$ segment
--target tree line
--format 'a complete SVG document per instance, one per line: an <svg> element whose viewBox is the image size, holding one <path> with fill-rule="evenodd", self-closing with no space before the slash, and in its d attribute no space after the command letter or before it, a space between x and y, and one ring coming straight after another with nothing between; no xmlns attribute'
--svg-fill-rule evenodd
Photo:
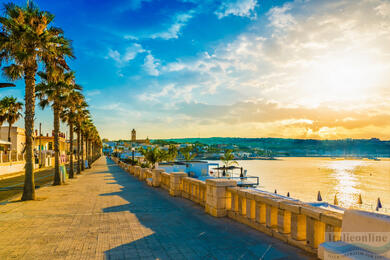
<svg viewBox="0 0 390 260"><path fill-rule="evenodd" d="M59 144L60 120L69 126L70 152L70 159L69 178L73 178L84 170L84 157L90 163L100 152L102 144L99 134L91 118L87 103L82 92L82 87L76 83L75 73L68 65L69 60L75 58L70 39L65 38L62 28L53 26L54 15L49 12L40 10L38 6L31 1L27 1L26 6L19 6L13 3L4 4L3 14L0 18L0 63L4 76L11 81L24 80L25 89L24 108L24 120L26 141L25 148L25 179L22 200L35 200L35 191L33 166L34 150L34 126L36 98L41 109L50 107L53 113L54 155L55 160L53 185L60 185L64 183L60 175L59 162ZM13 123L18 119L17 115L22 108L22 104L12 97L7 97L9 101L4 101L0 108L0 124L7 120L10 129ZM76 160L77 166L74 170L73 149L74 133L77 133L77 149ZM18 108L8 106L12 104L18 104ZM35 82L38 77L40 82Z"/></svg>

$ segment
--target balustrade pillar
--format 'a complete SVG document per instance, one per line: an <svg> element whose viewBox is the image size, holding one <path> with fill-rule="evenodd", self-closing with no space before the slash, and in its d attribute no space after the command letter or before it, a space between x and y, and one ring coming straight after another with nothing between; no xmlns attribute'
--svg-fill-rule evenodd
<svg viewBox="0 0 390 260"><path fill-rule="evenodd" d="M161 169L155 169L153 170L152 171L152 176L153 182L152 182L154 187L159 187L161 184L161 173L165 171Z"/></svg>
<svg viewBox="0 0 390 260"><path fill-rule="evenodd" d="M188 175L187 173L183 172L172 172L174 173L170 173L170 183L169 192L171 196L181 196L181 192L182 188L181 182L182 178L187 177Z"/></svg>
<svg viewBox="0 0 390 260"><path fill-rule="evenodd" d="M248 219L255 220L256 214L256 201L254 199L254 194L248 192L246 195L246 215Z"/></svg>
<svg viewBox="0 0 390 260"><path fill-rule="evenodd" d="M325 223L321 222L320 219L321 214L322 210L314 207L308 206L306 206L301 208L301 210L302 214L306 215L306 241L307 245L314 249L317 249L319 245L325 241Z"/></svg>
<svg viewBox="0 0 390 260"><path fill-rule="evenodd" d="M291 237L295 240L299 241L303 241L306 240L306 216L298 213L292 212L291 219Z"/></svg>
<svg viewBox="0 0 390 260"><path fill-rule="evenodd" d="M237 186L237 182L233 180L215 179L206 179L206 196L205 211L209 214L216 217L223 217L227 215L227 208L226 203L231 195L231 193L226 191L228 187L233 187Z"/></svg>

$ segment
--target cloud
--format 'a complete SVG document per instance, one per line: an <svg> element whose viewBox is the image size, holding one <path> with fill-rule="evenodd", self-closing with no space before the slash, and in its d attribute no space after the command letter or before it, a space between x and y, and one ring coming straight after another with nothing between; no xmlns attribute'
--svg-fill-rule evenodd
<svg viewBox="0 0 390 260"><path fill-rule="evenodd" d="M292 9L290 4L285 4L284 6L280 7L275 7L270 10L267 15L268 15L270 23L270 25L276 28L283 29L293 26L296 22L292 14L288 13L288 11Z"/></svg>
<svg viewBox="0 0 390 260"><path fill-rule="evenodd" d="M390 138L388 133L390 119L388 102L390 98L389 84L390 80L390 9L388 3L380 0L370 1L296 1L270 9L263 21L255 21L252 26L234 40L215 47L212 52L203 52L192 58L181 58L169 63L160 65L159 72L164 83L162 89L157 86L141 95L141 99L160 106L159 112L167 116L180 115L175 122L182 131L200 128L211 135L218 129L227 135L254 136L289 136L307 138L343 138L348 137L363 138L376 135L382 138ZM183 82L192 82L188 88L186 84L177 83L181 78ZM166 102L172 104L164 110ZM223 132L220 127L230 130Z"/></svg>
<svg viewBox="0 0 390 260"><path fill-rule="evenodd" d="M188 22L192 19L195 13L195 10L191 10L185 13L179 13L173 16L172 20L167 24L163 24L164 29L157 32L153 32L141 33L137 35L129 34L127 34L123 37L128 40L157 39L169 40L172 39L178 39L180 35L182 28L186 26Z"/></svg>
<svg viewBox="0 0 390 260"><path fill-rule="evenodd" d="M160 67L160 62L157 58L156 60L150 53L145 57L144 61L144 65L143 66L146 71L149 75L156 76L158 76L160 73L158 69L159 65Z"/></svg>
<svg viewBox="0 0 390 260"><path fill-rule="evenodd" d="M229 0L224 2L223 2L215 13L219 19L221 19L227 16L232 15L246 17L254 18L256 17L255 8L257 4L257 0Z"/></svg>
<svg viewBox="0 0 390 260"><path fill-rule="evenodd" d="M366 109L357 110L341 109L336 109L325 105L321 105L313 110L303 106L289 107L273 102L269 102L262 100L251 102L239 102L229 105L211 105L203 103L185 103L177 104L176 114L181 114L189 117L204 124L205 114L208 119L207 125L227 124L230 125L254 125L271 127L275 132L281 131L285 128L294 128L296 132L291 132L289 136L302 137L296 133L305 134L305 138L342 138L351 137L350 132L354 132L356 138L361 138L367 135L366 128L390 128L390 113L388 113L390 106L386 105L380 109L376 108L369 114L366 113ZM390 138L390 134L385 134L380 137Z"/></svg>
<svg viewBox="0 0 390 260"><path fill-rule="evenodd" d="M115 61L117 65L117 66L121 67L127 65L128 62L132 60L140 53L142 53L146 51L141 45L137 43L134 43L127 47L124 53L122 54L117 50L109 49L107 54L106 59L111 59Z"/></svg>
<svg viewBox="0 0 390 260"><path fill-rule="evenodd" d="M160 104L163 102L161 102L165 97L171 102L166 107L171 110L173 106L174 107L177 102L184 102L188 103L192 101L192 91L198 87L194 85L187 85L183 86L181 85L179 86L175 84L169 84L165 86L159 91L152 89L151 91L143 93L137 97L142 101L154 101Z"/></svg>
<svg viewBox="0 0 390 260"><path fill-rule="evenodd" d="M101 91L99 90L90 90L85 92L86 96L90 97L98 95L102 94L101 93Z"/></svg>
<svg viewBox="0 0 390 260"><path fill-rule="evenodd" d="M177 39L179 36L181 30L193 16L193 12L187 12L189 13L184 13L178 14L174 17L173 22L168 28L167 30L151 34L149 37L153 39L160 38L165 40L172 39Z"/></svg>
<svg viewBox="0 0 390 260"><path fill-rule="evenodd" d="M273 8L267 13L269 34L258 33L264 26L263 22L252 26L250 30L240 35L232 42L218 46L212 54L203 53L193 60L180 60L167 64L162 70L168 73L188 71L202 76L202 90L214 92L220 88L235 90L239 93L238 97L260 97L276 99L285 102L292 102L312 106L321 102L336 101L343 102L360 102L367 96L382 96L390 79L390 63L388 58L390 54L390 19L384 6L385 1L376 1L310 1L297 1ZM246 94L241 89L245 89Z"/></svg>

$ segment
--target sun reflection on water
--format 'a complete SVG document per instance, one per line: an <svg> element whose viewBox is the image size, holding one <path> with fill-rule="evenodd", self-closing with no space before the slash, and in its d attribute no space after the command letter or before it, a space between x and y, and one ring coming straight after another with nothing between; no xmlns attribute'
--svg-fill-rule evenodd
<svg viewBox="0 0 390 260"><path fill-rule="evenodd" d="M331 177L334 181L335 186L334 189L336 192L339 203L339 205L345 207L349 207L356 204L361 193L362 192L359 188L359 180L357 176L357 172L360 167L364 166L365 162L356 160L341 160L339 161L333 161L325 166L327 168L331 170Z"/></svg>

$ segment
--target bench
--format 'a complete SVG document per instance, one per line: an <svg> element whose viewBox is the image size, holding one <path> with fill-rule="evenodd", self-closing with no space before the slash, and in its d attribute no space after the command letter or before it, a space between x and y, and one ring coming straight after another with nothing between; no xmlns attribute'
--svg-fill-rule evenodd
<svg viewBox="0 0 390 260"><path fill-rule="evenodd" d="M318 257L321 259L390 259L390 216L381 214L356 210L346 210L343 216L340 241L332 242L325 242L319 245L318 252Z"/></svg>

